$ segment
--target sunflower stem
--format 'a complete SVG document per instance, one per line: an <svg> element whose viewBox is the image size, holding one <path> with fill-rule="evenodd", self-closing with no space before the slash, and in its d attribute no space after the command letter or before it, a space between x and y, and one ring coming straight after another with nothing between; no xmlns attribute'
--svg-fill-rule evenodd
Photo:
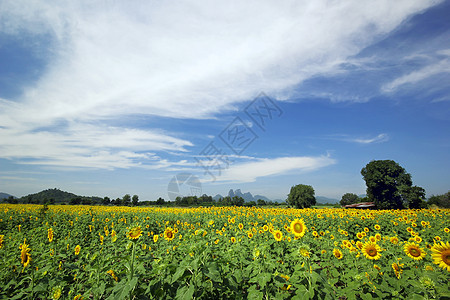
<svg viewBox="0 0 450 300"><path fill-rule="evenodd" d="M131 258L130 265L130 275L129 280L131 281L134 275L134 264L135 254L136 242L133 241L133 245ZM131 300L132 298L132 293L131 289L129 293L130 299Z"/></svg>

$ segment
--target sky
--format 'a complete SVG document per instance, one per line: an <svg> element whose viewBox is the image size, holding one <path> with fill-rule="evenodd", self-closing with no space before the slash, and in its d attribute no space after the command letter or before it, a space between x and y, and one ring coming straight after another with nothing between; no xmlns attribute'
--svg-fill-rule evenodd
<svg viewBox="0 0 450 300"><path fill-rule="evenodd" d="M0 0L0 190L18 197L55 187L78 195L116 198L128 194L137 194L141 200L172 199L174 195L227 194L231 188L276 199L286 199L291 187L298 184L312 185L317 195L340 199L344 193L364 194L366 187L360 170L372 160L394 160L410 173L414 184L424 188L428 196L446 193L450 187L450 1L413 0L347 1L179 1L40 1Z"/></svg>

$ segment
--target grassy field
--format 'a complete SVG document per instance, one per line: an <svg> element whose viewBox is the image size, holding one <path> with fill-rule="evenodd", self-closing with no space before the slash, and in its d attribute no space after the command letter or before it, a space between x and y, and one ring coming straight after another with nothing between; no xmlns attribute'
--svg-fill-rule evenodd
<svg viewBox="0 0 450 300"><path fill-rule="evenodd" d="M1 204L0 209L0 298L5 299L215 299L382 299L443 299L450 297L450 263L449 222L450 210L412 210L390 211L345 210L336 208L308 209L222 207L200 208L111 207L99 206L54 206Z"/></svg>

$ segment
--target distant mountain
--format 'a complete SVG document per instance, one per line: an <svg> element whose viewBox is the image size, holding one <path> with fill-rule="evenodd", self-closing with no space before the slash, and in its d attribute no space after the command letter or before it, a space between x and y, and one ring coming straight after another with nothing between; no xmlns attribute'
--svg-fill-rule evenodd
<svg viewBox="0 0 450 300"><path fill-rule="evenodd" d="M333 204L338 203L340 200L334 198L330 198L322 196L316 196L316 202L318 203L327 204L325 203Z"/></svg>
<svg viewBox="0 0 450 300"><path fill-rule="evenodd" d="M0 200L3 199L4 199L8 198L12 196L12 197L17 198L14 196L6 193L0 192Z"/></svg>
<svg viewBox="0 0 450 300"><path fill-rule="evenodd" d="M245 202L249 202L254 201L255 203L259 199L263 200L267 202L271 201L274 202L285 202L282 200L276 200L274 201L262 195L254 195L254 196L249 192L244 193L239 189L235 189L237 190L230 189L227 196L231 197L231 198L235 196L241 197L243 198ZM216 201L221 198L225 197L220 194L218 194L212 198Z"/></svg>
<svg viewBox="0 0 450 300"><path fill-rule="evenodd" d="M216 201L220 199L221 198L222 198L224 197L220 194L218 194L216 195L212 198Z"/></svg>

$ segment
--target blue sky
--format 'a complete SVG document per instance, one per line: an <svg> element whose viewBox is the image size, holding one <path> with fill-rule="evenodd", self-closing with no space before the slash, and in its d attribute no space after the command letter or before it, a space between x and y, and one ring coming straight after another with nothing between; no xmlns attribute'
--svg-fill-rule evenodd
<svg viewBox="0 0 450 300"><path fill-rule="evenodd" d="M267 1L228 1L224 4L202 1L183 1L176 4L166 1L103 2L25 1L4 1L0 3L0 191L20 196L55 187L81 195L120 197L127 193L139 195L141 200L169 199L168 184L175 175L184 173L199 177L203 194L225 194L232 188L277 199L285 199L291 186L298 184L312 184L317 194L338 199L346 192L365 194L365 184L359 171L373 159L393 159L412 175L413 183L426 189L428 196L449 191L450 114L450 1L367 1L290 1L278 3ZM192 193L185 184L179 187L181 195Z"/></svg>

